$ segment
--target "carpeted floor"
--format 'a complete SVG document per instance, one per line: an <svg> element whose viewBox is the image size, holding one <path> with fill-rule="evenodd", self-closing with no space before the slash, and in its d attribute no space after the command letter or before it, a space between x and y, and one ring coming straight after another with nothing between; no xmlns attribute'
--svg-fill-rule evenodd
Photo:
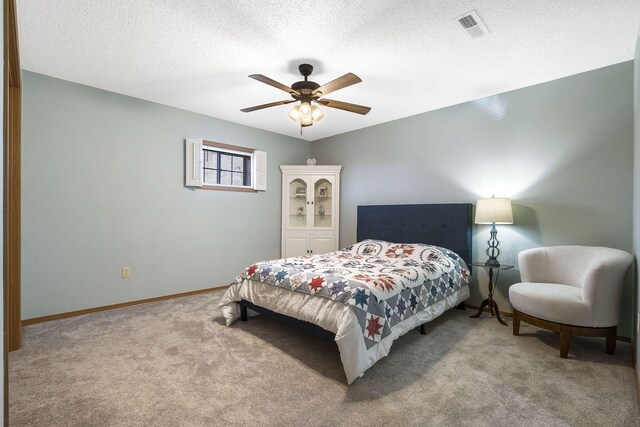
<svg viewBox="0 0 640 427"><path fill-rule="evenodd" d="M428 325L426 337L414 330L396 341L389 357L378 362L350 387L346 385L336 345L303 334L262 316L226 328L216 307L221 291L27 326L24 330L24 348L10 354L10 426L219 426L249 425L488 426L640 426L629 343L619 343L615 357L604 353L604 340L573 338L568 361L558 358L559 336L523 324L522 332L530 336L513 337L510 329L491 318L469 319L470 311L451 310Z"/></svg>

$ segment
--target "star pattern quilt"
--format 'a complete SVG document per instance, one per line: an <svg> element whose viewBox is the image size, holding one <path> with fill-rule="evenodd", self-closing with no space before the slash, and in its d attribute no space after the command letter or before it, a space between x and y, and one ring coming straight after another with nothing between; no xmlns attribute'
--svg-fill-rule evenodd
<svg viewBox="0 0 640 427"><path fill-rule="evenodd" d="M444 248L420 244L401 244L372 240L365 240L343 250L326 254L259 262L248 267L237 279L239 285L247 279L319 298L325 298L349 305L357 318L362 334L361 338L369 351L388 336L393 334L394 328L423 310L455 293L468 283L469 270L466 264L457 254Z"/></svg>

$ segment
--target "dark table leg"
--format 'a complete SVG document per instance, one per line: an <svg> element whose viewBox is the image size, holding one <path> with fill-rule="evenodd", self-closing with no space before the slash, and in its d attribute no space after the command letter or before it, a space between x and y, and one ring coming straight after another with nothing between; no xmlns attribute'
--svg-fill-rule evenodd
<svg viewBox="0 0 640 427"><path fill-rule="evenodd" d="M481 313L483 312L485 307L490 303L490 301L489 299L485 299L481 304L479 309L477 313L474 315L469 316L472 318L476 318L480 317Z"/></svg>
<svg viewBox="0 0 640 427"><path fill-rule="evenodd" d="M481 314L486 306L488 305L491 316L496 316L499 322L504 325L508 325L501 317L498 307L497 303L494 301L493 296L494 283L493 282L493 268L489 268L489 278L488 289L489 291L488 298L483 301L477 313L470 317L474 318L478 318Z"/></svg>
<svg viewBox="0 0 640 427"><path fill-rule="evenodd" d="M497 319L500 323L506 326L508 326L508 325L501 317L498 307L497 303L494 300L493 302L493 306L494 306Z"/></svg>

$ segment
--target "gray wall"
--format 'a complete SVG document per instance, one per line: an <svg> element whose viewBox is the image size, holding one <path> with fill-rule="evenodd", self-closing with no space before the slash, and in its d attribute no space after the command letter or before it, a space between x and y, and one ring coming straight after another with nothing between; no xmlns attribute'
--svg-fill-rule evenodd
<svg viewBox="0 0 640 427"><path fill-rule="evenodd" d="M227 284L248 262L278 256L280 237L280 164L302 164L310 154L322 164L344 164L341 193L341 246L354 242L357 204L468 202L493 195L513 198L515 225L499 226L503 263L516 263L518 252L529 247L570 243L612 246L626 250L632 249L633 117L633 63L630 62L348 133L311 143L104 91L26 72L24 78L23 318L27 318ZM183 186L183 137L194 136L266 150L269 154L269 192L255 194L189 190ZM632 334L633 288L630 280L625 289L620 334L628 336ZM502 273L496 296L502 310L508 310L508 286L518 280L518 270ZM482 259L489 226L474 227L474 259ZM486 274L482 271L474 276L471 301L477 304L486 294ZM126 264L132 267L131 279L120 279L120 268Z"/></svg>
<svg viewBox="0 0 640 427"><path fill-rule="evenodd" d="M634 284L636 307L635 313L640 312L640 285L637 264L637 260L640 255L640 37L637 38L636 49L634 64L634 163L633 209L633 251L636 257L636 262L634 280ZM637 367L638 359L638 355L640 355L640 343L637 334L640 333L635 326L634 329L635 333L633 337L635 348L636 375L640 384L640 372Z"/></svg>
<svg viewBox="0 0 640 427"><path fill-rule="evenodd" d="M5 314L4 303L4 292L2 292L0 296L0 307L3 307L1 316L0 317L0 330L4 331L4 318ZM4 10L3 6L0 10L0 38L4 47ZM4 338L0 342L0 362L4 367ZM0 176L4 177L4 157L3 159L4 150L0 154ZM4 420L4 403L0 404L0 420ZM4 369L0 369L0 384L4 384ZM0 402L4 402L4 387L2 386L0 392ZM1 135L4 135L4 120L0 120L0 127ZM3 263L0 263L0 278L4 279ZM0 248L0 257L4 258L4 243ZM0 239L4 242L3 227L0 227ZM4 99L4 83L0 88L0 95L2 95L2 99ZM3 192L4 188L4 182L0 189L0 196L2 196L2 200L4 200L4 196ZM0 108L1 116L4 117L3 104ZM4 68L4 56L0 61ZM4 281L3 283L3 291L4 289Z"/></svg>
<svg viewBox="0 0 640 427"><path fill-rule="evenodd" d="M516 265L518 252L534 246L569 244L603 245L631 251L633 160L633 62L628 62L558 80L312 142L312 154L321 164L344 164L341 180L341 246L353 243L356 237L356 206L362 204L469 202L493 195L513 198L515 225L498 226L498 234L503 250L500 261ZM620 335L631 336L633 287L629 279L623 299ZM519 279L518 270L502 272L496 298L501 309L508 311L508 286ZM490 226L474 226L474 259L483 260ZM485 271L480 271L472 284L472 303L478 304L487 292Z"/></svg>
<svg viewBox="0 0 640 427"><path fill-rule="evenodd" d="M251 261L278 257L280 248L281 176L278 164L303 164L311 150L308 142L24 71L23 89L23 246L22 301L23 319L229 284ZM261 193L191 190L184 187L184 138L191 136L268 151L268 192ZM121 279L121 267L131 265L131 279Z"/></svg>

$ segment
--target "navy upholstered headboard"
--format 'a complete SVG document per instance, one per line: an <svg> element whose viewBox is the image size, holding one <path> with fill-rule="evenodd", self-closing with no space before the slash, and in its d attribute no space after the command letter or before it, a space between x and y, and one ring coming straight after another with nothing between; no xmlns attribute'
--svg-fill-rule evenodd
<svg viewBox="0 0 640 427"><path fill-rule="evenodd" d="M435 204L358 206L357 221L357 241L368 239L374 239L400 243L422 243L447 248L460 255L465 262L471 263L472 229L472 206L469 202L462 204Z"/></svg>

